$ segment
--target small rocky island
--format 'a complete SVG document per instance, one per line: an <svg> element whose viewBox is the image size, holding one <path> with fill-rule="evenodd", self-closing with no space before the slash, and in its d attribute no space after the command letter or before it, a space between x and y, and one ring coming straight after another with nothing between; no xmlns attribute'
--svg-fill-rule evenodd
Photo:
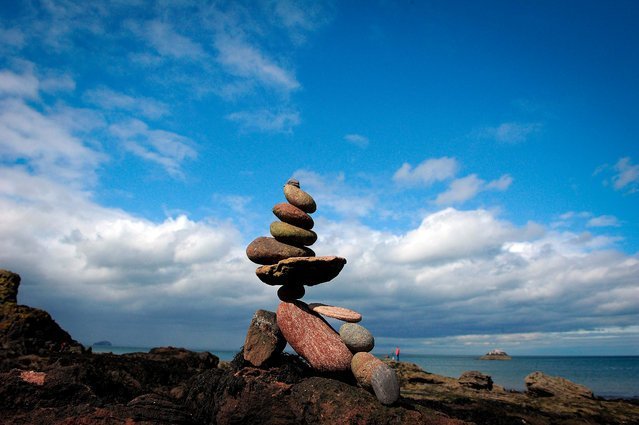
<svg viewBox="0 0 639 425"><path fill-rule="evenodd" d="M512 357L510 356L504 351L500 349L493 349L484 355L480 357L480 360L512 360Z"/></svg>

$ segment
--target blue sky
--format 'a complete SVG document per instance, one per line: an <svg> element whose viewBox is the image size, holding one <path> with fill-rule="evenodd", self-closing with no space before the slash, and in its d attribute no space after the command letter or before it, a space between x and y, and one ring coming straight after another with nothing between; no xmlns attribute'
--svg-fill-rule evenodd
<svg viewBox="0 0 639 425"><path fill-rule="evenodd" d="M236 2L156 2L111 0L106 2L38 1L2 2L0 18L0 265L23 275L20 302L45 308L82 343L106 339L125 345L164 345L232 349L240 347L254 310L277 308L276 290L259 282L243 250L253 238L268 234L272 205L283 201L282 184L293 175L317 201L315 251L320 255L342 255L349 263L334 282L309 289L305 300L351 307L361 312L381 352L399 344L407 352L476 354L498 347L516 354L639 354L639 109L639 6L630 2L321 2L270 1Z"/></svg>

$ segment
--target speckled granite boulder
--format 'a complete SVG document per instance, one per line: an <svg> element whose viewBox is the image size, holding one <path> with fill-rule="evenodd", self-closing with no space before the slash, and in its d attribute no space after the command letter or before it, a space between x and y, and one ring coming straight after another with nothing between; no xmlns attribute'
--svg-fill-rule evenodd
<svg viewBox="0 0 639 425"><path fill-rule="evenodd" d="M288 344L316 370L322 372L339 372L349 370L351 366L352 354L334 330L318 314L311 311L306 304L300 301L280 302L277 311L277 323Z"/></svg>

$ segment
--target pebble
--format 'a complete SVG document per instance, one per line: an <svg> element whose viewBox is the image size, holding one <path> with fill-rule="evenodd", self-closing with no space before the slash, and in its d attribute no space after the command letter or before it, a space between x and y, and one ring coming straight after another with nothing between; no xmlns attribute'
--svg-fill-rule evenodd
<svg viewBox="0 0 639 425"><path fill-rule="evenodd" d="M367 352L356 352L353 356L351 363L351 370L359 385L364 388L371 390L372 388L371 380L374 369L383 364L381 360Z"/></svg>
<svg viewBox="0 0 639 425"><path fill-rule="evenodd" d="M355 323L344 323L340 328L339 333L342 340L351 351L355 353L360 352L370 352L374 346L374 339L372 334L364 327Z"/></svg>
<svg viewBox="0 0 639 425"><path fill-rule="evenodd" d="M290 284L288 285L284 285L279 288L277 292L278 298L282 301L291 301L295 300L300 299L305 295L305 289L303 285Z"/></svg>
<svg viewBox="0 0 639 425"><path fill-rule="evenodd" d="M308 305L310 309L324 316L334 318L342 321L354 323L358 322L362 320L362 315L355 311L347 308L328 305L323 304L319 303L312 303Z"/></svg>
<svg viewBox="0 0 639 425"><path fill-rule="evenodd" d="M307 213L312 213L316 211L316 204L313 198L307 193L301 189L297 186L288 182L284 187L284 195L288 202L298 208Z"/></svg>
<svg viewBox="0 0 639 425"><path fill-rule="evenodd" d="M275 264L282 260L293 257L314 257L315 253L311 249L304 247L297 247L285 244L269 237L258 237L247 246L246 253L251 261L258 264L267 265Z"/></svg>
<svg viewBox="0 0 639 425"><path fill-rule="evenodd" d="M317 239L317 234L311 230L307 230L281 221L275 221L270 226L270 232L273 237L280 242L295 246L308 246L314 244Z"/></svg>
<svg viewBox="0 0 639 425"><path fill-rule="evenodd" d="M277 311L277 323L282 333L290 346L316 370L322 372L339 372L349 370L351 366L352 354L329 324L316 313L312 312L303 301L283 302L279 304Z"/></svg>
<svg viewBox="0 0 639 425"><path fill-rule="evenodd" d="M382 362L382 364L373 370L371 378L371 385L378 400L385 405L390 405L394 403L399 399L400 393L399 381L395 370L386 364Z"/></svg>
<svg viewBox="0 0 639 425"><path fill-rule="evenodd" d="M286 345L286 341L278 327L275 313L267 310L257 310L254 315L249 326L245 340L243 353L244 359L256 367L260 367L272 357L282 352Z"/></svg>
<svg viewBox="0 0 639 425"><path fill-rule="evenodd" d="M280 261L275 264L261 266L256 270L256 274L261 281L270 285L278 285L295 284L311 286L330 281L340 273L346 262L344 258L332 256L323 256L319 257L300 257L288 258Z"/></svg>
<svg viewBox="0 0 639 425"><path fill-rule="evenodd" d="M314 221L312 217L300 209L289 203L278 203L273 208L274 215L282 221L289 224L308 230L312 229L314 225Z"/></svg>

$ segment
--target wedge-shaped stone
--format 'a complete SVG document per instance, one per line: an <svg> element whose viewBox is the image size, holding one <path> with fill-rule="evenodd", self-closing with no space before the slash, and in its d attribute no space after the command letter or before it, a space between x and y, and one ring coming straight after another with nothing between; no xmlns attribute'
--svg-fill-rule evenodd
<svg viewBox="0 0 639 425"><path fill-rule="evenodd" d="M314 257L315 253L311 249L304 247L297 247L283 243L269 237L259 237L250 243L246 250L246 254L251 261L258 264L267 265L275 264L282 260L293 257Z"/></svg>
<svg viewBox="0 0 639 425"><path fill-rule="evenodd" d="M297 186L288 182L284 187L284 195L288 202L298 208L307 213L312 213L316 211L316 204L313 198L306 192L299 188L299 182Z"/></svg>
<svg viewBox="0 0 639 425"><path fill-rule="evenodd" d="M347 322L354 323L358 322L362 320L362 315L355 311L347 308L335 306L328 305L319 303L312 303L308 305L310 309L324 316L333 318Z"/></svg>
<svg viewBox="0 0 639 425"><path fill-rule="evenodd" d="M300 209L289 203L278 203L273 208L274 215L282 221L289 224L308 230L312 229L314 225L314 221L312 217Z"/></svg>
<svg viewBox="0 0 639 425"><path fill-rule="evenodd" d="M255 313L248 329L244 345L243 356L245 360L258 368L274 356L282 352L286 345L286 341L280 331L276 321L276 316L274 312L263 310L257 310Z"/></svg>
<svg viewBox="0 0 639 425"><path fill-rule="evenodd" d="M330 281L336 277L341 271L346 262L344 258L332 256L323 256L321 257L298 257L288 258L280 261L275 264L267 265L257 268L256 274L260 280L269 285L281 285L294 284L311 286Z"/></svg>
<svg viewBox="0 0 639 425"><path fill-rule="evenodd" d="M270 232L273 237L280 242L299 247L312 245L317 241L317 234L311 230L307 230L281 221L275 221L270 226Z"/></svg>
<svg viewBox="0 0 639 425"><path fill-rule="evenodd" d="M349 370L351 366L352 354L337 334L323 318L310 310L306 304L300 301L280 302L277 311L277 323L282 333L290 346L316 370L322 372L339 372Z"/></svg>

